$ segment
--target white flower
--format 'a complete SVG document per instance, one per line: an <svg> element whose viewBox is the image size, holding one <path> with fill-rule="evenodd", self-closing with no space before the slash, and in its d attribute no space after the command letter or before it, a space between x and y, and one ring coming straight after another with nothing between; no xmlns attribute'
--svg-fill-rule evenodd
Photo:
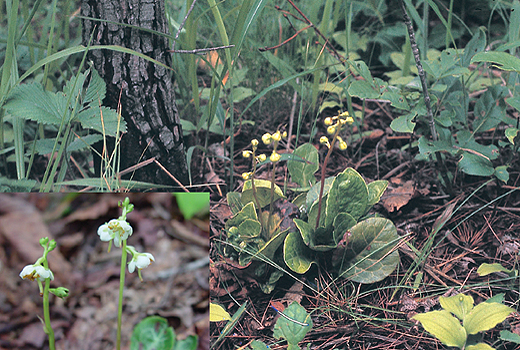
<svg viewBox="0 0 520 350"><path fill-rule="evenodd" d="M152 254L148 253L136 253L133 257L131 261L129 262L128 269L130 273L134 273L136 266L139 270L145 268L150 265L152 261L156 261L155 260Z"/></svg>
<svg viewBox="0 0 520 350"><path fill-rule="evenodd" d="M23 269L19 275L22 279L29 279L32 281L36 280L34 279L40 279L38 280L43 281L49 277L52 281L54 278L53 274L51 270L47 269L40 265L28 265L23 268Z"/></svg>
<svg viewBox="0 0 520 350"><path fill-rule="evenodd" d="M124 220L114 219L107 223L101 225L98 229L98 234L102 241L109 241L114 238L114 244L118 247L120 247L122 241L128 239L128 237L132 235L133 230L129 223Z"/></svg>

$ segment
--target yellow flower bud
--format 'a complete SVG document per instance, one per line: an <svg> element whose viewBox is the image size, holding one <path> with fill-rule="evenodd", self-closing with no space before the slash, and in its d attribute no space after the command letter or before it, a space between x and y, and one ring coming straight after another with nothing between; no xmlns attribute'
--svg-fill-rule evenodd
<svg viewBox="0 0 520 350"><path fill-rule="evenodd" d="M257 139L253 139L252 141L251 139L251 143L254 149L255 148L256 150L257 145L258 147L259 141Z"/></svg>
<svg viewBox="0 0 520 350"><path fill-rule="evenodd" d="M335 133L336 129L336 126L329 126L327 129L327 133L331 135Z"/></svg>
<svg viewBox="0 0 520 350"><path fill-rule="evenodd" d="M280 160L281 156L281 155L275 152L273 152L270 157L270 160L273 162L278 162Z"/></svg>
<svg viewBox="0 0 520 350"><path fill-rule="evenodd" d="M272 135L272 139L277 142L279 142L281 139L281 134L279 130L278 130Z"/></svg>
<svg viewBox="0 0 520 350"><path fill-rule="evenodd" d="M265 161L267 157L266 156L265 154L260 154L257 158L259 162L261 162Z"/></svg>
<svg viewBox="0 0 520 350"><path fill-rule="evenodd" d="M262 137L262 140L265 145L269 145L272 141L272 137L269 133L265 133Z"/></svg>
<svg viewBox="0 0 520 350"><path fill-rule="evenodd" d="M320 139L320 143L323 144L324 144L329 148L330 148L330 144L328 138L326 136L322 136Z"/></svg>
<svg viewBox="0 0 520 350"><path fill-rule="evenodd" d="M350 112L346 111L341 113L337 116L340 118L344 119L344 118L349 116L349 113Z"/></svg>
<svg viewBox="0 0 520 350"><path fill-rule="evenodd" d="M349 124L351 124L355 121L354 120L353 118L349 116L349 117L346 118L346 122Z"/></svg>
<svg viewBox="0 0 520 350"><path fill-rule="evenodd" d="M252 174L251 172L244 172L246 173L242 173L242 178L245 180L249 180Z"/></svg>
<svg viewBox="0 0 520 350"><path fill-rule="evenodd" d="M339 146L340 150L346 150L347 148L347 143L345 141L341 140L339 142Z"/></svg>
<svg viewBox="0 0 520 350"><path fill-rule="evenodd" d="M326 119L325 117L324 124L327 126L331 126L333 122L333 121L331 117L327 117Z"/></svg>
<svg viewBox="0 0 520 350"><path fill-rule="evenodd" d="M284 138L287 138L287 131L284 131L282 134L283 139Z"/></svg>
<svg viewBox="0 0 520 350"><path fill-rule="evenodd" d="M252 154L252 152L247 150L244 150L242 153L243 157L245 158L249 158Z"/></svg>

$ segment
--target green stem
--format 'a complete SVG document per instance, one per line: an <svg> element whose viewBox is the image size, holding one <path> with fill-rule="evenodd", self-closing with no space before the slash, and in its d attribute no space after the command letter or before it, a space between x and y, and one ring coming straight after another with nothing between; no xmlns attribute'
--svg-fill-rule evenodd
<svg viewBox="0 0 520 350"><path fill-rule="evenodd" d="M316 220L315 228L316 230L319 226L320 219L322 206L322 200L324 189L325 179L325 175L326 167L334 146L336 142L341 127L339 124L336 128L330 148L329 148L322 167L321 176L321 183L319 197L318 212Z"/></svg>
<svg viewBox="0 0 520 350"><path fill-rule="evenodd" d="M122 312L123 294L125 278L126 260L127 262L126 240L123 240L122 254L121 261L120 283L119 294L118 312L117 329L117 337L116 350L120 350L121 346L121 328Z"/></svg>
<svg viewBox="0 0 520 350"><path fill-rule="evenodd" d="M55 350L55 341L54 334L51 323L50 319L49 302L49 296L50 278L46 278L45 283L43 297L44 319L46 330L47 335L48 333L49 341L49 350ZM47 258L44 261L44 266L47 270L49 268Z"/></svg>

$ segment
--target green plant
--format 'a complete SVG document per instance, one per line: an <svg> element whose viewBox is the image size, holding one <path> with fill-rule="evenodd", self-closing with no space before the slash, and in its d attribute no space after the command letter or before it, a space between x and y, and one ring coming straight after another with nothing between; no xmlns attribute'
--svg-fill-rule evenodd
<svg viewBox="0 0 520 350"><path fill-rule="evenodd" d="M151 264L155 259L150 253L138 253L135 248L131 246L127 246L127 239L132 235L133 231L132 227L126 220L127 214L133 211L134 206L129 201L128 196L124 201L117 203L122 209L122 214L118 219L114 219L100 226L98 230L98 234L101 240L109 242L108 252L110 250L113 242L116 247L122 247L120 279L118 310L117 323L117 331L116 348L119 350L121 346L121 330L123 298L125 275L125 269L127 262L127 253L132 254L132 258L128 265L129 272L133 273L136 268L142 282L141 269L145 268Z"/></svg>
<svg viewBox="0 0 520 350"><path fill-rule="evenodd" d="M273 163L272 176L276 165L283 157L289 161L287 165L291 178L300 187L291 189L299 194L291 203L287 202L282 191L274 182L273 176L270 181L255 179L257 163L267 161L265 156L256 156L257 140L252 141L253 151L244 151L244 156L253 158L253 171L244 174L245 182L241 193L228 193L227 199L234 216L226 222L227 240L228 244L224 250L226 255L237 258L239 265L246 267L254 260L266 259L279 265L284 263L293 271L300 274L306 273L319 258L332 254L332 268L342 277L362 283L371 283L382 280L390 274L398 264L399 256L395 248L400 239L392 222L383 218L365 218L371 207L378 202L387 185L387 181L375 181L367 185L361 176L354 169L348 168L337 176L325 178L325 170L334 146L337 142L342 151L348 146L338 135L344 125L353 122L346 112L332 118L327 118L325 122L333 142L324 137L319 141L329 147L323 163L320 182L316 183L314 174L318 169L318 152L312 144L305 144L297 148L293 154L277 155L276 150L278 136L264 135L264 143L269 144L274 136L274 149L269 161ZM282 270L269 271L261 264L254 266L257 276L265 275L265 281L261 285L264 292L271 292L276 282L283 274ZM283 246L283 254L275 253Z"/></svg>
<svg viewBox="0 0 520 350"><path fill-rule="evenodd" d="M507 306L502 304L503 294L491 298L486 301L474 306L474 301L472 297L463 294L459 294L451 297L438 297L443 310L418 314L412 317L412 319L418 320L426 330L440 340L443 344L469 350L477 350L494 349L485 343L478 343L477 333L489 330L505 320L515 310Z"/></svg>
<svg viewBox="0 0 520 350"><path fill-rule="evenodd" d="M55 350L55 346L54 331L53 331L50 319L49 302L49 292L61 298L65 298L70 291L66 288L62 287L54 288L50 288L50 281L54 279L54 276L52 272L49 268L47 257L48 253L56 248L56 241L46 237L40 239L39 243L44 249L44 253L34 264L25 266L19 275L23 279L28 279L32 281L36 280L38 284L41 296L43 296L43 301L44 319L42 322L44 326L44 332L48 335L49 341L49 347L51 350ZM42 288L42 282L45 282L45 286Z"/></svg>
<svg viewBox="0 0 520 350"><path fill-rule="evenodd" d="M130 348L132 350L196 350L198 342L197 336L192 335L183 340L177 340L174 329L170 326L165 318L157 316L149 316L140 321L134 328L132 334Z"/></svg>

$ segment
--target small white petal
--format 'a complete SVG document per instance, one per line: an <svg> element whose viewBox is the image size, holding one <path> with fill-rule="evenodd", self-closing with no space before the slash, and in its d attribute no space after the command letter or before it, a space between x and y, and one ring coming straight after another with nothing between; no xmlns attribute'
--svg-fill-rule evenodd
<svg viewBox="0 0 520 350"><path fill-rule="evenodd" d="M98 235L99 235L101 240L104 241L109 241L113 238L114 234L112 231L112 230L109 229L108 224L103 224L105 225L101 225L98 229Z"/></svg>
<svg viewBox="0 0 520 350"><path fill-rule="evenodd" d="M33 271L35 271L34 265L28 265L24 267L19 275L22 279L24 279L28 278L28 276L32 275Z"/></svg>
<svg viewBox="0 0 520 350"><path fill-rule="evenodd" d="M132 261L129 263L128 268L129 272L132 273L135 271L136 264L136 260L135 262L133 258Z"/></svg>

